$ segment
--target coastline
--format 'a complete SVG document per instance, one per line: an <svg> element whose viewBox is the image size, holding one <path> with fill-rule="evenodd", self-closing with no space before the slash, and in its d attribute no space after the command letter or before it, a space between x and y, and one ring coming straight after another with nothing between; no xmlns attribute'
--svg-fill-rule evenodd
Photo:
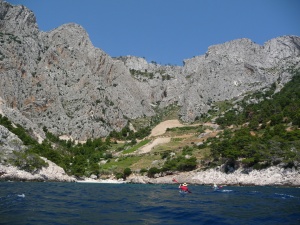
<svg viewBox="0 0 300 225"><path fill-rule="evenodd" d="M246 170L241 168L229 173L222 172L219 167L211 169L199 171L181 172L175 172L170 175L160 174L156 174L155 178L150 178L144 175L136 174L131 174L126 180L108 179L88 178L77 179L72 176L68 176L62 168L49 161L47 161L50 165L46 168L42 168L41 170L34 173L30 173L11 166L0 165L0 181L20 181L53 182L75 182L79 183L120 184L128 183L145 184L174 184L173 178L180 183L185 183L199 185L211 185L215 183L219 185L228 186L277 186L300 187L300 170L295 168L287 168L275 167L275 166L260 170L255 170L250 168Z"/></svg>
<svg viewBox="0 0 300 225"><path fill-rule="evenodd" d="M296 170L295 168L288 168L286 169L278 167L270 167L265 169L259 170L244 171L243 169L238 169L231 173L224 173L219 170L219 168L210 169L205 171L195 171L180 173L175 173L171 175L164 176L153 178L149 178L146 176L137 175L133 174L126 180L130 183L169 184L173 183L174 185L173 178L180 183L185 183L201 185L211 185L215 183L219 185L230 186L279 186L300 187L300 170Z"/></svg>

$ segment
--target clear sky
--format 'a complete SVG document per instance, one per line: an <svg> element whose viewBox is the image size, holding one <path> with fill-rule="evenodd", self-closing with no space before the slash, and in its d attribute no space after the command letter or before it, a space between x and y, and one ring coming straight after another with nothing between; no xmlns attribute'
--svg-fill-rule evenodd
<svg viewBox="0 0 300 225"><path fill-rule="evenodd" d="M22 4L32 10L36 16L39 28L43 31L49 31L63 24L72 22L81 25L87 32L94 46L103 50L112 57L130 55L143 57L149 62L154 61L160 64L182 65L183 60L195 56L205 54L209 46L222 43L240 38L248 38L261 45L273 38L285 35L295 35L300 36L300 0L5 0L10 3L16 5Z"/></svg>

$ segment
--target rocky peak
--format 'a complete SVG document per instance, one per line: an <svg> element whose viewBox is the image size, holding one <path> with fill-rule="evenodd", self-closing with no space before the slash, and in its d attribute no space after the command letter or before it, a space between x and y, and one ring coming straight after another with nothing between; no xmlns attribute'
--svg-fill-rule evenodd
<svg viewBox="0 0 300 225"><path fill-rule="evenodd" d="M71 23L67 24L65 24L49 32L43 33L43 35L42 39L43 39L50 44L54 43L58 46L62 46L67 45L71 48L74 48L78 50L84 50L87 46L88 48L92 47L89 37L84 28L77 24Z"/></svg>
<svg viewBox="0 0 300 225"><path fill-rule="evenodd" d="M122 61L124 64L128 69L132 69L142 71L148 70L150 66L147 61L143 58L134 56L122 56L115 59Z"/></svg>
<svg viewBox="0 0 300 225"><path fill-rule="evenodd" d="M299 63L300 57L300 38L296 36L280 36L282 37L275 38L270 40L265 43L263 47L263 51L265 56L265 60L269 67L275 66L283 60L294 61L295 61L295 58Z"/></svg>
<svg viewBox="0 0 300 225"><path fill-rule="evenodd" d="M38 26L36 22L36 18L33 12L27 8L21 5L16 6L12 6L12 5L4 1L0 1L0 28L1 32L6 33L12 33L18 36L24 36L29 35L27 36L37 35L39 32Z"/></svg>
<svg viewBox="0 0 300 225"><path fill-rule="evenodd" d="M225 51L228 56L243 57L250 51L252 52L255 49L259 48L260 46L251 41L250 39L246 38L240 38L242 39L238 39L226 42L221 44L215 45L208 47L208 50L205 56L207 57L210 55L224 55Z"/></svg>

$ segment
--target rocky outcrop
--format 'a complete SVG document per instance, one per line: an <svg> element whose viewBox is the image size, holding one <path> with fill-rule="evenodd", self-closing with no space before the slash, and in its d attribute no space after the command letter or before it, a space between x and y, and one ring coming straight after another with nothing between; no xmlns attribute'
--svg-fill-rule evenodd
<svg viewBox="0 0 300 225"><path fill-rule="evenodd" d="M45 158L41 157L48 165L38 170L31 173L20 169L12 165L10 161L16 157L15 153L24 153L27 148L23 143L16 135L12 133L6 128L0 125L0 180L7 180L30 181L50 181L71 182L76 180L76 179L67 175L63 169Z"/></svg>
<svg viewBox="0 0 300 225"><path fill-rule="evenodd" d="M26 147L23 144L21 140L14 134L12 133L6 128L0 125L0 164L5 163L7 162L15 150L17 152L23 151Z"/></svg>
<svg viewBox="0 0 300 225"><path fill-rule="evenodd" d="M67 175L63 169L52 162L44 158L43 159L44 161L48 163L48 167L44 167L40 170L34 173L30 173L23 170L19 170L18 168L13 166L3 165L0 164L0 180L4 180L23 181L43 181L64 182L74 182L77 180L76 179Z"/></svg>
<svg viewBox="0 0 300 225"><path fill-rule="evenodd" d="M0 97L0 114L9 118L15 125L17 124L21 126L28 131L30 131L32 137L38 141L40 144L45 138L45 134L42 128L22 114L19 110L11 108L7 106L5 101Z"/></svg>
<svg viewBox="0 0 300 225"><path fill-rule="evenodd" d="M294 168L290 168L270 167L270 168L259 170L249 170L239 169L231 173L224 173L217 169L208 169L210 170L196 172L196 171L175 174L161 177L153 178L149 178L145 176L133 175L127 178L127 182L138 183L149 183L158 184L169 183L173 183L173 177L180 183L184 183L204 185L210 185L215 183L221 185L242 185L244 186L249 185L266 186L264 185L285 186L300 186L300 171Z"/></svg>

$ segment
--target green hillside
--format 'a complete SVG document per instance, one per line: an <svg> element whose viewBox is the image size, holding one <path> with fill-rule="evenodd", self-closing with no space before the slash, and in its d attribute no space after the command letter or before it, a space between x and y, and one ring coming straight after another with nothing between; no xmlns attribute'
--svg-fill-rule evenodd
<svg viewBox="0 0 300 225"><path fill-rule="evenodd" d="M45 130L47 138L40 144L30 137L30 133L19 126L15 127L7 118L0 115L0 123L18 136L28 148L23 152L12 155L9 161L5 162L15 165L27 171L33 172L46 164L36 156L43 156L63 167L68 174L80 177L94 175L104 178L113 174L117 177L126 177L132 172L146 174L150 177L157 173L162 172L167 174L176 171L188 171L198 169L204 169L225 164L225 172L233 168L244 167L251 167L258 169L276 165L284 167L298 167L300 160L300 71L296 71L292 80L283 87L280 92L276 92L276 84L267 90L247 95L244 99L235 102L231 101L213 104L220 110L211 112L205 117L205 123L217 115L215 122L220 126L217 130L201 121L197 124L168 129L164 135L171 138L170 142L156 146L149 152L145 154L136 154L137 150L154 140L147 138L152 127L159 122L155 117L155 122L146 127L141 126L137 132L131 131L128 126L119 132L114 131L105 139L100 138L93 140L89 139L83 144L75 144L75 142L62 140ZM147 121L154 121L150 117ZM167 117L162 115L161 119Z"/></svg>

